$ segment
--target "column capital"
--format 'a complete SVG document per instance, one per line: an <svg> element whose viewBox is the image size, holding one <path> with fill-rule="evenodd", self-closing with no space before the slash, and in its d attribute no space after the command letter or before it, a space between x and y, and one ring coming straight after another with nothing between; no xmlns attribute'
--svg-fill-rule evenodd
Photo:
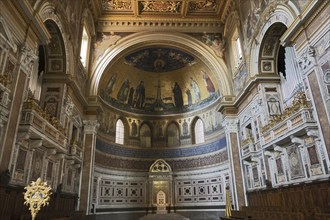
<svg viewBox="0 0 330 220"><path fill-rule="evenodd" d="M99 124L97 120L83 120L84 129L84 133L96 133L99 126Z"/></svg>
<svg viewBox="0 0 330 220"><path fill-rule="evenodd" d="M224 128L226 132L238 132L238 121L237 117L227 117L223 120L222 125Z"/></svg>

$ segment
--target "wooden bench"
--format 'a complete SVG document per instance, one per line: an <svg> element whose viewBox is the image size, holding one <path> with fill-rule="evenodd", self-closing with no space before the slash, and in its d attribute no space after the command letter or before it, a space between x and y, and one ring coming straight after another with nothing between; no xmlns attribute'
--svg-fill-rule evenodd
<svg viewBox="0 0 330 220"><path fill-rule="evenodd" d="M330 213L315 213L314 219L317 220L329 220L330 218Z"/></svg>

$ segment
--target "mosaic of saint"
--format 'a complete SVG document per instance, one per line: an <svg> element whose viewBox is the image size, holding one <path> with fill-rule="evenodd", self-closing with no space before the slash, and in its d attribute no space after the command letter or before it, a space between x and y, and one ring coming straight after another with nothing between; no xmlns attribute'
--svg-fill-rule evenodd
<svg viewBox="0 0 330 220"><path fill-rule="evenodd" d="M100 91L101 98L107 103L112 106L126 111L144 114L155 114L159 115L168 114L189 112L206 106L212 103L220 97L220 93L218 87L215 83L216 81L211 77L213 76L205 65L201 65L199 59L197 63L194 57L176 49L158 48L148 48L131 54L122 58L114 65L104 78L102 87Z"/></svg>

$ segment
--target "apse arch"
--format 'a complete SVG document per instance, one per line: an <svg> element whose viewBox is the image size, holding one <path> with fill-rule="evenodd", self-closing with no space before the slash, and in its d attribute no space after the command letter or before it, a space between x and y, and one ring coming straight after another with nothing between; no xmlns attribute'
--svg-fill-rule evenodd
<svg viewBox="0 0 330 220"><path fill-rule="evenodd" d="M148 46L157 45L174 46L185 51L193 51L195 55L202 59L203 62L209 66L214 76L219 83L221 91L221 96L232 94L232 83L227 74L227 68L224 60L215 56L213 51L201 42L194 38L185 34L177 33L146 32L136 33L120 39L116 44L111 46L105 53L101 59L95 63L90 80L89 96L97 96L102 76L120 56L128 51L131 51Z"/></svg>
<svg viewBox="0 0 330 220"><path fill-rule="evenodd" d="M263 14L262 19L266 17L266 21L262 22L264 24L260 29L256 36L251 45L250 53L250 61L248 66L250 75L251 76L257 75L261 73L260 67L264 64L259 60L259 56L262 51L264 45L261 44L267 32L272 25L276 23L281 23L285 26L288 27L294 22L294 18L298 16L299 13L297 7L290 1L289 3L290 7L286 5L280 3L276 3L276 6L272 5L268 6L268 8L264 11L267 13L271 13L267 18L267 14ZM274 10L270 10L272 6L276 8ZM274 71L268 70L269 73Z"/></svg>

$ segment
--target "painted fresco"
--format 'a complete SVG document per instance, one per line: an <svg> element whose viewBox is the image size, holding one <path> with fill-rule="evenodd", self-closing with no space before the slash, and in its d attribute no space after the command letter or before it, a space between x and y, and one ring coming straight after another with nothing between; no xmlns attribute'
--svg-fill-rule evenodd
<svg viewBox="0 0 330 220"><path fill-rule="evenodd" d="M273 2L275 0L248 0L250 1L241 0L240 3L242 15L242 20L245 37L245 39L249 42L252 38L253 33L254 33L258 23L261 16L261 15L269 3Z"/></svg>
<svg viewBox="0 0 330 220"><path fill-rule="evenodd" d="M162 48L152 48L135 52L120 59L102 79L103 85L101 85L100 94L101 98L110 105L117 108L132 112L144 114L154 114L159 115L168 114L183 113L195 110L208 105L212 103L220 97L220 92L215 80L206 65L201 64L200 60L196 60L193 56L178 50ZM159 68L157 62L161 63Z"/></svg>
<svg viewBox="0 0 330 220"><path fill-rule="evenodd" d="M246 70L244 69L242 69L234 78L234 92L236 96L241 90L242 90L246 83L248 79L248 75Z"/></svg>

